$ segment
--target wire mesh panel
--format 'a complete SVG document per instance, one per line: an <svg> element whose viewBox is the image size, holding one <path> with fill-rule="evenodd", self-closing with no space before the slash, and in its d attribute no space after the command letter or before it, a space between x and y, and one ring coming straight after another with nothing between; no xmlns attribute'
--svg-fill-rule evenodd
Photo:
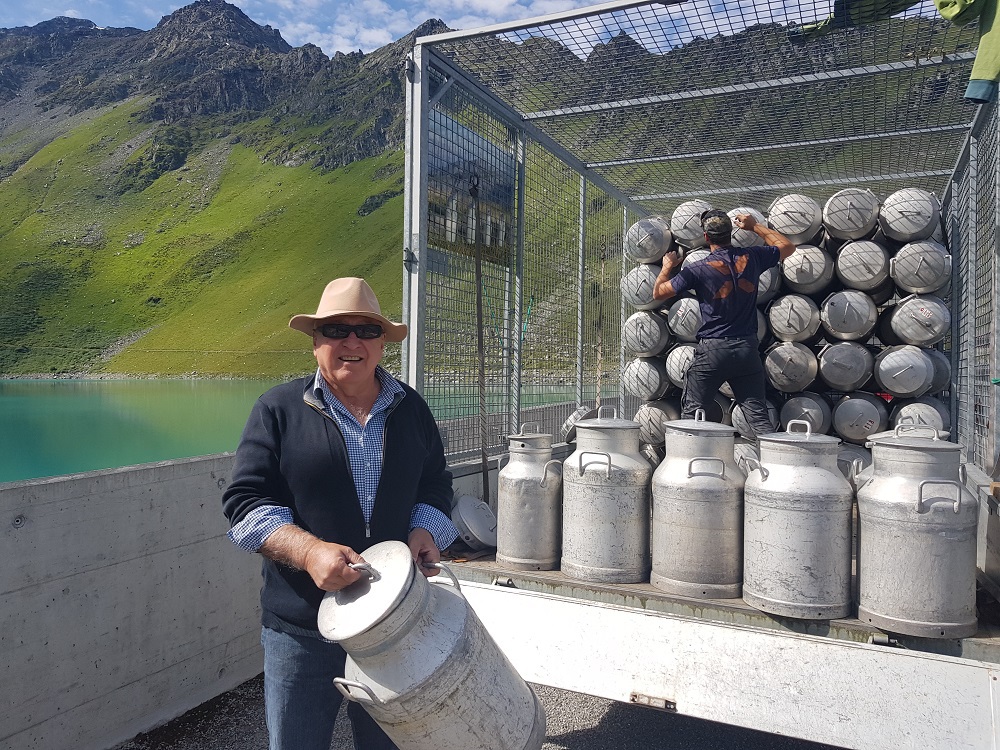
<svg viewBox="0 0 1000 750"><path fill-rule="evenodd" d="M990 382L997 372L997 282L998 182L1000 176L1000 127L995 106L990 106L980 117L956 173L949 205L950 249L957 265L955 299L958 334L956 350L955 396L958 439L968 450L969 460L986 470L991 469L997 447L997 387Z"/></svg>
<svg viewBox="0 0 1000 750"><path fill-rule="evenodd" d="M428 67L428 98L426 171L427 203L424 262L421 389L441 425L451 459L506 450L505 436L531 421L531 428L558 435L562 424L580 403L603 400L618 407L621 252L624 216L622 203L587 185L578 174L433 64Z"/></svg>
<svg viewBox="0 0 1000 750"><path fill-rule="evenodd" d="M702 2L644 4L526 25L486 36L467 35L435 45L508 105L652 213L667 213L688 197L706 197L716 205L767 205L782 192L794 190L818 197L838 184L864 182L873 190L889 195L900 184L942 192L967 129L972 107L961 98L978 39L974 27L957 27L939 18L931 2L917 3L894 17L859 26L837 16L831 2L721 5Z"/></svg>

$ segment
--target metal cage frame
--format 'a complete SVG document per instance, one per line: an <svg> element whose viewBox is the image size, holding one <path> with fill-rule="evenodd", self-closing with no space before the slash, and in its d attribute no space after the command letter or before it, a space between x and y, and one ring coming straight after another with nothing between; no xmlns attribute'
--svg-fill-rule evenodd
<svg viewBox="0 0 1000 750"><path fill-rule="evenodd" d="M697 196L723 206L764 206L790 190L823 200L842 187L865 186L882 197L902 187L921 187L941 197L944 230L953 256L952 330L943 347L951 353L953 434L980 468L989 469L998 448L997 327L1000 136L995 106L973 106L961 97L975 54L976 30L943 22L926 0L890 18L856 25L836 20L832 2L802 3L793 18L783 3L767 2L721 11L708 3L642 2L627 0L490 27L420 37L407 62L403 316L412 331L402 351L402 377L426 396L442 428L450 460L503 453L505 437L529 421L557 437L575 407L609 405L629 419L640 402L622 389L621 325L630 312L618 287L630 265L620 252L623 235L634 220L652 214L668 215L679 203ZM738 52L754 64L738 71L719 64ZM872 104L863 114L849 110L861 100ZM747 47L768 52L746 57Z"/></svg>

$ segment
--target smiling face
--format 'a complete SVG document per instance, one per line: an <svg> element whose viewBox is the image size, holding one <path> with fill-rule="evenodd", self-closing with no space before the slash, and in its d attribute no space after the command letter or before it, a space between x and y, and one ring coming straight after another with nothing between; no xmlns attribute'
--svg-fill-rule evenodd
<svg viewBox="0 0 1000 750"><path fill-rule="evenodd" d="M375 381L375 367L380 363L384 353L385 335L375 339L359 339L353 331L346 339L331 339L324 336L317 330L313 330L313 351L323 377L332 388L339 388L347 392L368 386ZM327 319L318 323L336 322L357 325L369 323L378 323L378 321L364 316L354 316L348 315Z"/></svg>

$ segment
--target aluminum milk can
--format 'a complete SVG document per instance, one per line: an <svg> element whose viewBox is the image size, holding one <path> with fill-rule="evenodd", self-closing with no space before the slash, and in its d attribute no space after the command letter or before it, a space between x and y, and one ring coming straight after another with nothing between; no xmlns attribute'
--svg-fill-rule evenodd
<svg viewBox="0 0 1000 750"><path fill-rule="evenodd" d="M545 711L535 695L500 650L462 594L457 579L440 563L445 580L430 582L416 568L406 544L388 540L362 552L370 576L340 591L325 594L317 621L322 636L340 643L348 653L344 677L334 680L339 690L349 699L359 702L401 750L469 750L539 750L545 741Z"/></svg>
<svg viewBox="0 0 1000 750"><path fill-rule="evenodd" d="M797 251L781 264L785 285L793 292L804 294L817 294L828 287L834 276L835 270L834 261L823 249L813 245L804 244L797 246Z"/></svg>
<svg viewBox="0 0 1000 750"><path fill-rule="evenodd" d="M655 588L674 594L698 598L736 598L740 597L742 578L743 498L744 475L734 460L735 428L704 420L704 411L698 410L694 419L677 420L664 423L665 440L670 450L652 476L652 569L650 582Z"/></svg>
<svg viewBox="0 0 1000 750"><path fill-rule="evenodd" d="M672 238L669 228L669 221L658 215L641 219L631 226L626 234L623 245L624 256L635 263L654 263L661 260L668 251L672 242Z"/></svg>
<svg viewBox="0 0 1000 750"><path fill-rule="evenodd" d="M887 631L928 638L959 638L973 635L977 629L975 600L977 532L979 501L966 487L960 444L937 439L937 431L930 427L902 425L892 432L872 437L870 443L873 461L871 478L857 493L860 524L859 579L859 619Z"/></svg>
<svg viewBox="0 0 1000 750"><path fill-rule="evenodd" d="M662 306L662 302L653 298L653 290L660 268L660 264L640 264L623 277L620 283L620 287L623 299L637 310L653 310Z"/></svg>
<svg viewBox="0 0 1000 750"><path fill-rule="evenodd" d="M846 188L836 193L828 199L823 209L823 224L829 234L840 239L855 240L870 236L876 230L880 204L878 198L869 190L857 188Z"/></svg>
<svg viewBox="0 0 1000 750"><path fill-rule="evenodd" d="M665 317L653 311L638 311L629 317L624 323L622 333L622 346L633 355L639 357L657 356L663 353L671 343L672 337Z"/></svg>
<svg viewBox="0 0 1000 750"><path fill-rule="evenodd" d="M665 358L657 357L640 357L634 359L626 365L622 373L622 385L627 392L645 401L656 400L663 396L669 389L671 385L667 372Z"/></svg>
<svg viewBox="0 0 1000 750"><path fill-rule="evenodd" d="M791 421L786 432L760 436L760 460L745 459L751 468L745 484L744 569L743 599L751 606L774 615L808 619L829 619L849 616L851 608L851 532L853 489L838 467L839 440L831 436L812 434L809 423Z"/></svg>
<svg viewBox="0 0 1000 750"><path fill-rule="evenodd" d="M701 214L712 208L712 204L700 199L694 199L680 204L673 211L670 221L670 230L675 241L687 248L697 248L707 245L701 225Z"/></svg>
<svg viewBox="0 0 1000 750"><path fill-rule="evenodd" d="M809 297L797 294L788 294L777 298L768 306L767 317L771 332L779 341L811 342L816 340L821 326L820 310L817 304Z"/></svg>
<svg viewBox="0 0 1000 750"><path fill-rule="evenodd" d="M650 481L653 471L649 462L641 453L639 424L634 421L601 416L608 408L602 407L597 418L578 422L576 426L576 449L563 463L563 535L561 571L570 577L587 581L621 583L636 583L648 580L650 565Z"/></svg>
<svg viewBox="0 0 1000 750"><path fill-rule="evenodd" d="M782 196L775 200L770 206L767 213L772 227L786 236L796 245L812 242L822 227L822 209L815 200L805 195L792 193Z"/></svg>
<svg viewBox="0 0 1000 750"><path fill-rule="evenodd" d="M552 460L552 435L539 433L527 433L523 424L520 434L509 435L509 462L499 470L497 482L498 521L496 561L501 565L518 570L555 570L559 565L561 538L562 464L561 460Z"/></svg>

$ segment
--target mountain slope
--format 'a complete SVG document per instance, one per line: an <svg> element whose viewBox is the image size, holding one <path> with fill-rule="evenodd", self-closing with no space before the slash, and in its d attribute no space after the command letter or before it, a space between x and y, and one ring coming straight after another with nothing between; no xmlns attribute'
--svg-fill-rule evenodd
<svg viewBox="0 0 1000 750"><path fill-rule="evenodd" d="M390 314L398 315L401 298L403 94L399 71L415 36L443 27L430 21L409 36L370 55L336 55L331 61L315 46L292 49L275 30L255 24L237 8L219 0L200 0L164 18L153 30L99 29L90 22L61 18L30 28L0 30L0 349L0 374L102 373L279 376L301 372L311 361L309 340L285 327L290 315L313 309L325 282L337 275L362 275L370 280Z"/></svg>

